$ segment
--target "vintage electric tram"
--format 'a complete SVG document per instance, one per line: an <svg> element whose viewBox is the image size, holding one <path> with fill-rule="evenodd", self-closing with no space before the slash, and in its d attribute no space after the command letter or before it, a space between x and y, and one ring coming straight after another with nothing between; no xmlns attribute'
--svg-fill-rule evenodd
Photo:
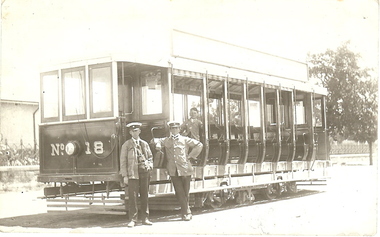
<svg viewBox="0 0 380 237"><path fill-rule="evenodd" d="M297 182L327 178L330 164L326 131L325 100L326 90L309 84L307 64L174 30L169 41L168 54L162 55L158 59L146 52L143 57L137 52L114 55L107 57L73 61L49 68L46 72L41 73L41 123L39 127L40 151L40 171L38 181L48 184L44 192L49 208L63 207L67 210L73 208L86 208L122 212L126 210L124 206L128 199L124 194L119 171L119 156L121 145L130 137L125 125L132 121L139 121L143 123L141 138L151 143L151 150L155 153L153 139L168 135L167 122L171 120L183 121L188 118L189 108L196 107L200 112L200 118L204 125L201 131L201 141L204 145L202 153L194 163L195 170L191 182L191 205L197 207L208 205L219 207L229 199L241 203L252 201L257 193L269 199L277 198L283 192L297 192ZM174 191L165 168L165 160L155 155L150 188L150 207L158 209L177 208Z"/></svg>

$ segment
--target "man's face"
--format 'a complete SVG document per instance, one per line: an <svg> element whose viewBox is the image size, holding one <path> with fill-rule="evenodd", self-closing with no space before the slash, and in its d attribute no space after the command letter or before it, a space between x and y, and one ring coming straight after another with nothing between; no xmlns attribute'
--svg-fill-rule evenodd
<svg viewBox="0 0 380 237"><path fill-rule="evenodd" d="M190 113L190 117L194 119L198 117L198 112L194 110L191 110Z"/></svg>
<svg viewBox="0 0 380 237"><path fill-rule="evenodd" d="M138 139L139 137L140 132L141 134L141 130L139 129L135 129L130 131L131 136L135 139Z"/></svg>
<svg viewBox="0 0 380 237"><path fill-rule="evenodd" d="M171 126L170 131L173 135L177 135L179 133L180 129L179 127L172 127Z"/></svg>

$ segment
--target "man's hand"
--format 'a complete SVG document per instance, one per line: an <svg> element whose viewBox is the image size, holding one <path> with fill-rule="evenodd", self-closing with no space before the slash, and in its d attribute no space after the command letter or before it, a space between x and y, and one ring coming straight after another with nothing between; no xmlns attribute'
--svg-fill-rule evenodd
<svg viewBox="0 0 380 237"><path fill-rule="evenodd" d="M127 184L128 184L128 177L124 177L124 183Z"/></svg>

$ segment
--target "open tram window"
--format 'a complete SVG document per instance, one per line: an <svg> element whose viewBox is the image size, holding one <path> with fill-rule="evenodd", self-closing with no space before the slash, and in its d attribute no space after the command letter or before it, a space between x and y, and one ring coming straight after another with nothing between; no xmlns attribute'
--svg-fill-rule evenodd
<svg viewBox="0 0 380 237"><path fill-rule="evenodd" d="M41 74L41 103L42 107L41 120L43 122L48 122L59 121L59 80L58 71L52 71L54 72L45 73Z"/></svg>
<svg viewBox="0 0 380 237"><path fill-rule="evenodd" d="M254 163L259 161L260 152L260 148L262 129L261 125L262 123L262 97L261 97L263 89L261 85L252 85L251 83L248 87L248 91L247 95L248 99L248 130L249 134L248 139L248 149L247 162Z"/></svg>
<svg viewBox="0 0 380 237"><path fill-rule="evenodd" d="M161 69L153 69L149 70L145 70L140 72L141 87L141 97L142 101L141 106L142 106L141 111L143 116L146 115L161 114L163 113L162 86L162 76Z"/></svg>
<svg viewBox="0 0 380 237"><path fill-rule="evenodd" d="M208 101L209 123L210 128L209 131L209 139L223 139L224 129L223 123L224 125L223 114L223 102L224 104L223 97L223 81L210 79L209 81L208 79L209 95Z"/></svg>
<svg viewBox="0 0 380 237"><path fill-rule="evenodd" d="M266 103L266 121L268 126L273 126L277 124L277 120L276 107L277 109L276 102L276 91L275 89L267 88L266 91L265 95L266 95L265 99Z"/></svg>
<svg viewBox="0 0 380 237"><path fill-rule="evenodd" d="M306 94L301 92L297 92L295 104L294 106L295 106L294 110L295 110L295 119L294 123L297 125L301 125L306 124L306 113L305 104Z"/></svg>
<svg viewBox="0 0 380 237"><path fill-rule="evenodd" d="M228 94L229 100L228 98L229 114L230 135L230 139L237 139L242 140L244 135L243 134L243 122L242 113L245 111L242 111L242 101L243 89L242 84L234 83L229 83L228 90L229 96Z"/></svg>
<svg viewBox="0 0 380 237"><path fill-rule="evenodd" d="M228 94L229 126L230 150L229 154L228 163L237 163L243 158L244 150L244 145L243 141L245 132L243 126L243 119L242 114L244 114L242 103L243 97L243 84L236 82L229 82L228 87Z"/></svg>
<svg viewBox="0 0 380 237"><path fill-rule="evenodd" d="M322 98L315 98L314 100L313 117L313 126L316 127L323 127L323 117Z"/></svg>
<svg viewBox="0 0 380 237"><path fill-rule="evenodd" d="M90 110L91 118L107 117L111 117L113 115L112 84L112 77L111 64L106 64L94 65L89 67L90 89Z"/></svg>
<svg viewBox="0 0 380 237"><path fill-rule="evenodd" d="M119 62L118 65L117 76L118 74L118 94L119 116L131 116L134 111L135 106L134 103L135 101L133 88L133 82L137 80L133 79L135 78L135 71L136 65L132 63L124 62Z"/></svg>
<svg viewBox="0 0 380 237"><path fill-rule="evenodd" d="M70 69L62 70L62 77L63 99L63 120L68 121L66 120L71 120L86 119L86 100L85 77L85 67L79 67Z"/></svg>
<svg viewBox="0 0 380 237"><path fill-rule="evenodd" d="M286 129L290 129L291 124L290 124L292 116L292 110L291 106L292 94L290 91L281 91L280 102L280 121L282 126Z"/></svg>
<svg viewBox="0 0 380 237"><path fill-rule="evenodd" d="M173 79L172 89L173 97L173 116L174 120L183 122L189 118L189 113L191 108L195 108L201 113L201 102L202 82L201 78L194 78L178 76L174 76ZM202 119L199 116L198 119Z"/></svg>

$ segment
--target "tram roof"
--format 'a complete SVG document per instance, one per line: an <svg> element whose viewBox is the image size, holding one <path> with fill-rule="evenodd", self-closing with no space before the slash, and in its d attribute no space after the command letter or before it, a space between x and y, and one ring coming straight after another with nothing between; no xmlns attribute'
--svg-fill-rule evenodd
<svg viewBox="0 0 380 237"><path fill-rule="evenodd" d="M57 64L49 69L44 71L54 70L114 61L121 62L131 62L163 67L172 67L173 69L190 72L190 74L207 74L222 78L232 78L250 81L254 83L264 83L268 85L279 86L283 88L295 89L323 94L327 94L327 89L311 85L308 79L308 68L306 63L288 59L247 48L177 30L172 30L169 37L165 39L160 39L162 43L157 49L157 43L150 45L145 45L138 49L135 46L131 48L126 48L111 53L107 56L99 57L95 56L82 59L71 60L62 64ZM163 44L168 41L172 43L169 44Z"/></svg>

